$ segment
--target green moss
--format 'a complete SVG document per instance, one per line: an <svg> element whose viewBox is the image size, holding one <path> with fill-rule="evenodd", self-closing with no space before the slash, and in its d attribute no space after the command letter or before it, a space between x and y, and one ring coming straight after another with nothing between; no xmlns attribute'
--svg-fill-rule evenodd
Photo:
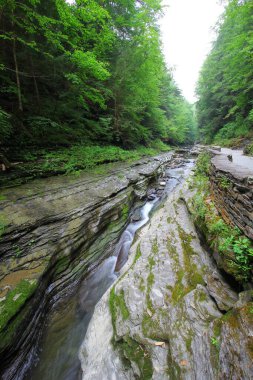
<svg viewBox="0 0 253 380"><path fill-rule="evenodd" d="M142 329L143 335L153 340L158 341L167 341L168 337L168 335L162 331L161 330L161 326L160 317L162 317L162 312L164 311L160 309L156 309L155 313L151 317L146 311L143 315L142 324Z"/></svg>
<svg viewBox="0 0 253 380"><path fill-rule="evenodd" d="M219 318L219 319L214 320L213 325L213 333L211 337L210 338L210 353L211 351L210 359L213 365L213 367L216 371L216 374L218 374L219 366L219 358L220 348L221 336L221 332L223 320L223 318Z"/></svg>
<svg viewBox="0 0 253 380"><path fill-rule="evenodd" d="M142 255L140 247L140 242L137 247L136 252L132 266L134 265L141 256Z"/></svg>
<svg viewBox="0 0 253 380"><path fill-rule="evenodd" d="M184 270L182 269L176 272L177 279L175 284L172 290L171 299L171 300L174 305L182 298L183 298L186 293L186 290L184 286L183 285L182 280L184 276Z"/></svg>
<svg viewBox="0 0 253 380"><path fill-rule="evenodd" d="M185 256L186 254L188 258L189 256L195 253L191 245L191 244L193 237L189 234L186 233L180 225L178 225L179 236Z"/></svg>
<svg viewBox="0 0 253 380"><path fill-rule="evenodd" d="M213 334L216 338L220 337L221 333L222 323L222 319L223 318L214 320L213 325Z"/></svg>
<svg viewBox="0 0 253 380"><path fill-rule="evenodd" d="M145 346L129 336L124 336L124 337L118 344L123 353L124 357L131 362L135 363L139 369L141 374L139 378L143 380L147 380L152 379L153 374L153 370L152 363L149 352Z"/></svg>
<svg viewBox="0 0 253 380"><path fill-rule="evenodd" d="M0 302L0 333L4 329L9 322L22 308L26 302L31 296L34 292L37 286L37 280L22 280L18 283L16 287L7 294L5 299Z"/></svg>
<svg viewBox="0 0 253 380"><path fill-rule="evenodd" d="M159 253L158 252L158 245L157 240L156 238L153 242L152 247L152 252L155 254Z"/></svg>
<svg viewBox="0 0 253 380"><path fill-rule="evenodd" d="M178 229L183 253L184 264L184 268L181 268L176 248L168 239L167 241L167 245L171 253L174 260L174 270L177 278L174 286L172 290L171 300L174 305L180 301L184 296L194 289L199 284L205 285L202 272L201 274L198 269L197 265L193 262L191 256L195 254L191 244L193 238L192 235L188 234L178 225ZM183 284L183 279L185 280Z"/></svg>
<svg viewBox="0 0 253 380"><path fill-rule="evenodd" d="M115 291L115 287L113 287L111 291L109 301L110 309L114 326L115 326L116 318L117 318L117 314L120 310L120 312L124 321L125 320L129 319L130 314L126 305L124 296L124 292L122 289L119 294L116 294Z"/></svg>
<svg viewBox="0 0 253 380"><path fill-rule="evenodd" d="M208 299L207 295L204 290L202 291L203 290L196 292L196 301L203 302L207 301Z"/></svg>
<svg viewBox="0 0 253 380"><path fill-rule="evenodd" d="M185 345L188 352L192 351L191 350L192 338L193 338L192 334L189 334L185 340Z"/></svg>
<svg viewBox="0 0 253 380"><path fill-rule="evenodd" d="M176 246L173 244L170 238L167 238L167 245L169 256L170 256L173 258L174 262L176 262L178 268L179 266L179 260Z"/></svg>
<svg viewBox="0 0 253 380"><path fill-rule="evenodd" d="M21 329L23 324L24 324L26 319L29 312L29 308L24 308L12 319L10 323L8 323L4 329L0 331L0 350L2 351L6 349L6 347L13 345L17 331Z"/></svg>
<svg viewBox="0 0 253 380"><path fill-rule="evenodd" d="M143 278L141 277L140 279L139 290L144 293L145 289L145 283Z"/></svg>
<svg viewBox="0 0 253 380"><path fill-rule="evenodd" d="M150 296L151 289L154 283L154 279L155 279L154 275L152 271L155 264L155 261L153 257L151 255L148 259L148 267L149 273L147 279L147 285L146 298L146 302L147 306L150 310L150 311L154 312L154 310L152 302ZM155 242L152 246L152 252L155 254L158 251L157 242L156 240ZM157 247L157 251L155 249L154 251L154 246Z"/></svg>
<svg viewBox="0 0 253 380"><path fill-rule="evenodd" d="M129 213L129 209L130 209L128 204L124 204L122 208L122 215L126 216L127 214L127 217Z"/></svg>
<svg viewBox="0 0 253 380"><path fill-rule="evenodd" d="M169 347L167 360L168 366L167 372L169 380L182 380L183 378L182 374L182 370L176 361L173 359L171 351L170 346Z"/></svg>
<svg viewBox="0 0 253 380"><path fill-rule="evenodd" d="M70 262L70 258L67 256L64 257L58 260L55 266L55 275L57 275L67 269L68 266Z"/></svg>

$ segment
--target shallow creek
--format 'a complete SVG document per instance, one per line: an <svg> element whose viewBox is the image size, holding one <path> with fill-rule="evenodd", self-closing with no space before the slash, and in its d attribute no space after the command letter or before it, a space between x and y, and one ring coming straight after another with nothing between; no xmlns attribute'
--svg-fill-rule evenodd
<svg viewBox="0 0 253 380"><path fill-rule="evenodd" d="M166 185L163 190L160 188L152 200L147 200L140 208L140 220L135 222L130 222L122 234L114 252L86 277L80 284L74 295L69 299L62 301L60 305L52 312L48 319L43 336L38 355L33 368L29 370L25 378L36 380L69 380L81 378L81 371L78 353L81 344L84 338L95 307L97 303L106 291L118 277L118 273L127 260L129 251L137 231L149 221L152 212L161 206L167 195L171 193L180 182L183 177L187 177L191 170L194 164L194 160L190 160L182 167L179 163L179 167L167 168L164 173L164 178Z"/></svg>

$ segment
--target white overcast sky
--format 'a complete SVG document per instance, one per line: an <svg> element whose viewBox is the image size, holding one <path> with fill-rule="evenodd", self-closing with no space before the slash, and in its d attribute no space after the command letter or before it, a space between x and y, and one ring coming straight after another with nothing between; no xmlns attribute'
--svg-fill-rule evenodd
<svg viewBox="0 0 253 380"><path fill-rule="evenodd" d="M224 9L217 0L167 0L163 3L169 6L165 10L165 14L160 23L161 28L164 54L168 65L174 68L173 74L176 82L184 95L188 101L193 102L196 100L194 95L195 85L198 78L198 74L206 56L211 49L211 43L214 39L215 34L212 30L218 20Z"/></svg>

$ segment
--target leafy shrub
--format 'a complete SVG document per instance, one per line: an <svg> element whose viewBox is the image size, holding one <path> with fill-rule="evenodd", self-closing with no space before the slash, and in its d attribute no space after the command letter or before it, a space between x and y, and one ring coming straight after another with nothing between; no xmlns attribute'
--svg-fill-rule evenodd
<svg viewBox="0 0 253 380"><path fill-rule="evenodd" d="M222 189L228 189L231 185L231 183L229 179L225 176L221 176L220 178L219 176L219 184Z"/></svg>
<svg viewBox="0 0 253 380"><path fill-rule="evenodd" d="M249 144L244 148L244 154L251 155L253 155L253 143Z"/></svg>
<svg viewBox="0 0 253 380"><path fill-rule="evenodd" d="M211 154L208 152L202 152L198 157L198 159L196 163L196 175L208 175L209 173L211 162Z"/></svg>
<svg viewBox="0 0 253 380"><path fill-rule="evenodd" d="M223 241L219 246L219 250L222 252L233 251L235 255L235 259L234 266L237 266L238 268L242 273L242 279L244 280L248 280L251 267L250 265L253 257L253 249L252 244L250 240L244 236L239 236L238 238L234 236L230 236L223 240Z"/></svg>

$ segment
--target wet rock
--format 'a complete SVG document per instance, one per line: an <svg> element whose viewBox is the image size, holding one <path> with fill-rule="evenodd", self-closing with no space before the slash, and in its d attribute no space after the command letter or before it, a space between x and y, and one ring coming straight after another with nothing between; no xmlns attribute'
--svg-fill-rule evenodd
<svg viewBox="0 0 253 380"><path fill-rule="evenodd" d="M132 248L129 261L123 269L117 282L102 298L97 306L80 351L83 374L83 379L124 379L140 378L149 379L194 379L198 380L209 379L250 379L252 371L252 347L253 325L250 321L252 317L249 311L249 303L242 309L235 308L238 297L217 269L215 263L199 242L197 233L189 217L185 204L180 200L188 194L186 185L180 184L164 203L164 207L158 210L144 229ZM100 334L102 320L110 334ZM128 367L123 366L127 361Z"/></svg>
<svg viewBox="0 0 253 380"><path fill-rule="evenodd" d="M146 195L147 187L162 166L171 160L173 153L169 152L155 158L140 159L139 165L119 164L110 167L111 172L95 175L82 174L78 177L74 176L55 177L35 181L19 187L4 190L2 194L7 199L1 202L2 209L1 214L6 222L5 230L0 243L1 270L0 277L0 291L8 286L13 292L23 279L36 281L36 285L23 301L22 308L17 308L14 314L10 314L10 320L0 327L0 346L1 374L3 379L16 378L22 378L24 372L35 354L37 341L41 334L41 323L52 306L60 300L75 291L76 286L84 274L91 270L101 262L114 248L120 235L126 224L130 209L136 200ZM18 303L21 297L12 302Z"/></svg>
<svg viewBox="0 0 253 380"><path fill-rule="evenodd" d="M155 199L156 199L157 195L156 194L156 190L153 188L152 188L148 190L147 193L147 199L151 201Z"/></svg>
<svg viewBox="0 0 253 380"><path fill-rule="evenodd" d="M239 299L235 305L235 307L241 307L246 305L250 302L253 302L253 290L248 290L239 293Z"/></svg>
<svg viewBox="0 0 253 380"><path fill-rule="evenodd" d="M135 210L133 214L131 216L131 221L133 222L137 222L137 221L141 220L141 211L142 210L138 209L136 210Z"/></svg>
<svg viewBox="0 0 253 380"><path fill-rule="evenodd" d="M215 300L220 311L227 311L231 309L236 303L238 299L238 296L236 292L232 290L230 286L227 286L227 285L222 278L222 277L217 271L210 274L207 277L207 288L209 292L209 293Z"/></svg>
<svg viewBox="0 0 253 380"><path fill-rule="evenodd" d="M176 153L179 154L184 154L189 153L189 149L187 148L178 148L177 150L176 148Z"/></svg>
<svg viewBox="0 0 253 380"><path fill-rule="evenodd" d="M205 150L206 150L206 146L205 146L198 144L196 145L191 149L189 153L190 153L190 156L197 157L199 154Z"/></svg>
<svg viewBox="0 0 253 380"><path fill-rule="evenodd" d="M252 308L252 303L241 308L237 308L221 319L220 325L218 325L219 331L218 339L217 339L219 346L218 352L219 356L218 362L219 366L219 378L224 379L245 379L249 380L252 378L253 368L253 359L252 349L253 341L253 333L252 329L253 323L253 317L251 312Z"/></svg>
<svg viewBox="0 0 253 380"><path fill-rule="evenodd" d="M155 197L157 197L155 193L149 195L148 194L147 199L151 201L155 199L157 198Z"/></svg>
<svg viewBox="0 0 253 380"><path fill-rule="evenodd" d="M211 146L211 149L215 151L221 152L221 147L219 146Z"/></svg>

